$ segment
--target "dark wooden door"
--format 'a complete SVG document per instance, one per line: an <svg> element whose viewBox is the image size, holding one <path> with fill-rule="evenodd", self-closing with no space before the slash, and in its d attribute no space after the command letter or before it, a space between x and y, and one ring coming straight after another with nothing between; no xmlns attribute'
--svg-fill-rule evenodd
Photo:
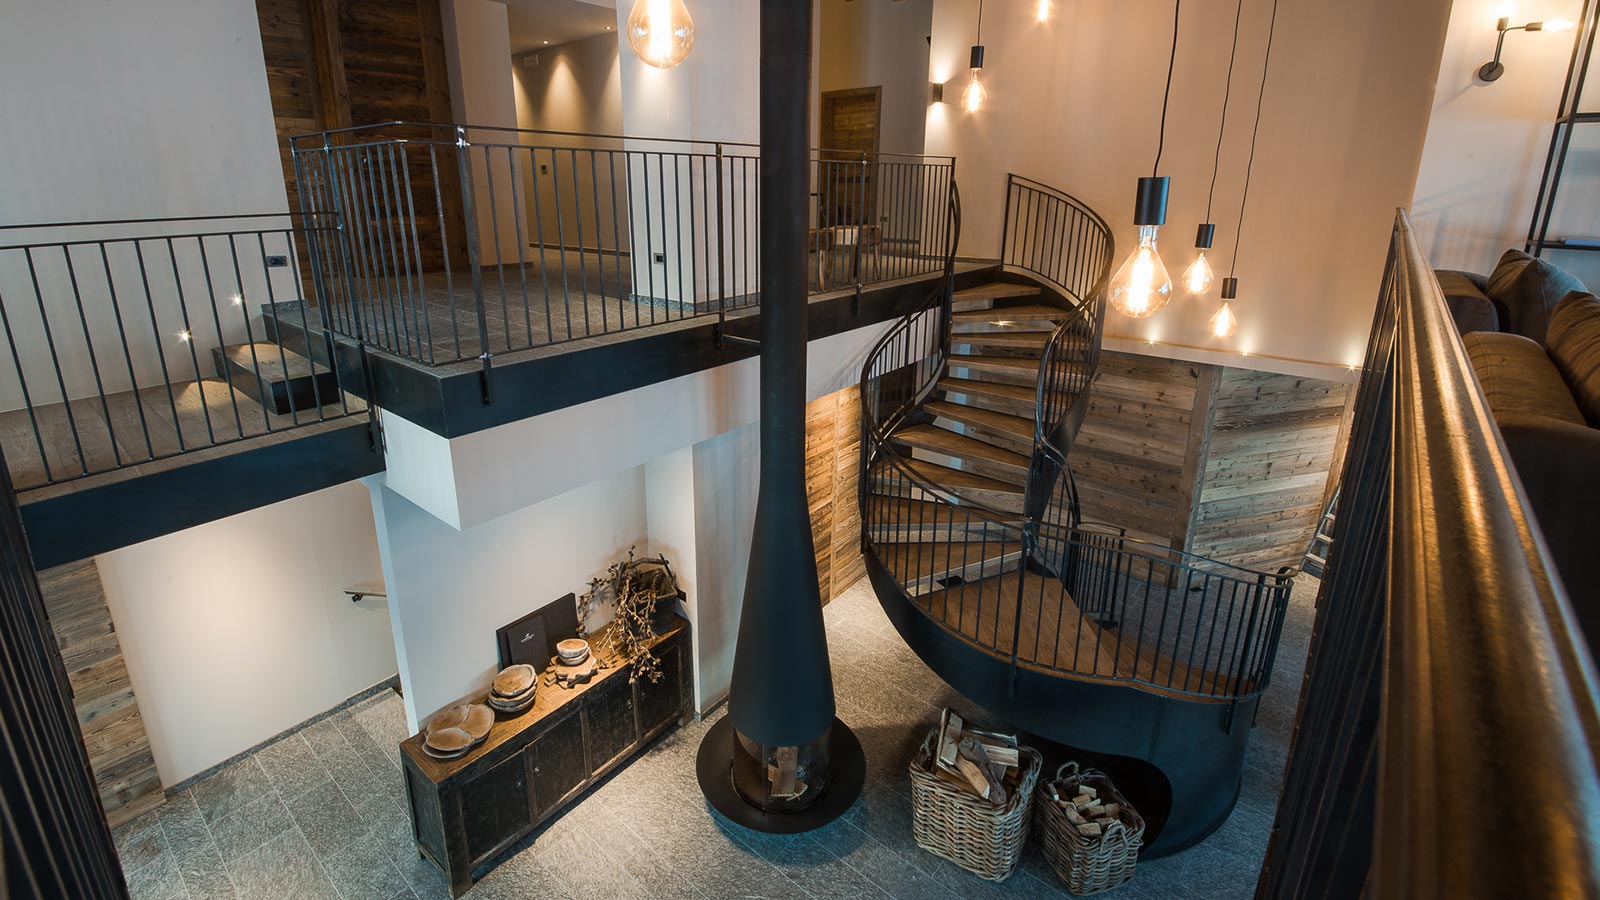
<svg viewBox="0 0 1600 900"><path fill-rule="evenodd" d="M838 91L824 92L821 96L819 138L822 150L818 176L819 215L821 227L871 224L876 216L875 165L860 165L864 159L875 163L878 150L882 87L874 86Z"/></svg>
<svg viewBox="0 0 1600 900"><path fill-rule="evenodd" d="M554 725L536 740L536 756L534 772L536 816L541 818L549 811L560 804L587 779L591 772L585 758L583 727L581 713L572 713Z"/></svg>

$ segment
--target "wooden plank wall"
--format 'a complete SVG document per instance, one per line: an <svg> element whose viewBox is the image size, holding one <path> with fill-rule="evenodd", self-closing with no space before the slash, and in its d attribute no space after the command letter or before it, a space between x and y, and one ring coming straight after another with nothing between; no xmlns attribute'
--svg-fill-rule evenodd
<svg viewBox="0 0 1600 900"><path fill-rule="evenodd" d="M1072 456L1086 520L1127 528L1130 535L1239 565L1267 569L1300 564L1326 500L1329 472L1337 460L1354 386L1315 379L1105 351L1089 395L1087 415Z"/></svg>
<svg viewBox="0 0 1600 900"><path fill-rule="evenodd" d="M292 135L385 121L453 122L438 0L256 0L266 69L290 209L301 210L297 179L288 140ZM441 269L444 258L432 164L425 148L412 147L406 157L423 269ZM460 193L454 151L441 149L437 161L440 175L438 195L444 201L452 265L465 266ZM410 129L403 136L415 138L439 138L435 131Z"/></svg>
<svg viewBox="0 0 1600 900"><path fill-rule="evenodd" d="M858 387L852 387L812 401L807 407L806 444L806 473L808 498L822 599L825 604L865 574L864 561L860 552L860 525L857 491L860 462L860 404Z"/></svg>
<svg viewBox="0 0 1600 900"><path fill-rule="evenodd" d="M41 591L70 682L76 710L95 779L108 820L113 827L162 804L165 798L123 656L106 602L96 564L92 559L45 570L39 573Z"/></svg>
<svg viewBox="0 0 1600 900"><path fill-rule="evenodd" d="M1274 570L1281 566L1300 566L1321 514L1330 470L1333 466L1351 386L1314 379L1229 368L1222 370L1214 402L1214 421L1190 541L1190 551L1252 568Z"/></svg>

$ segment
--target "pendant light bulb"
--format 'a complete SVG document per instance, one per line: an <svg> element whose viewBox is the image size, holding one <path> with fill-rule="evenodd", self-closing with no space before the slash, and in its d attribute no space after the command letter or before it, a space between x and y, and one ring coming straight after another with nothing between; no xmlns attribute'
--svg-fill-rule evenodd
<svg viewBox="0 0 1600 900"><path fill-rule="evenodd" d="M1229 302L1223 301L1221 308L1211 318L1209 322L1209 329L1216 338L1226 338L1234 334L1237 328L1238 322Z"/></svg>
<svg viewBox="0 0 1600 900"><path fill-rule="evenodd" d="M1158 227L1154 225L1142 225L1139 230L1139 244L1113 277L1110 287L1109 302L1123 315L1133 318L1142 318L1153 314L1165 306L1171 295L1172 281L1157 249L1156 242Z"/></svg>
<svg viewBox="0 0 1600 900"><path fill-rule="evenodd" d="M1186 269L1183 274L1183 283L1188 292L1193 295L1200 295L1208 291L1214 281L1214 271L1207 261L1205 249L1201 249L1192 263Z"/></svg>
<svg viewBox="0 0 1600 900"><path fill-rule="evenodd" d="M674 67L682 63L691 50L694 39L694 24L683 0L637 0L630 14L627 26L629 46L641 60L654 67L665 69Z"/></svg>
<svg viewBox="0 0 1600 900"><path fill-rule="evenodd" d="M961 105L968 113L975 113L981 110L987 98L987 92L980 79L980 69L971 69L971 81L963 92L961 98Z"/></svg>
<svg viewBox="0 0 1600 900"><path fill-rule="evenodd" d="M1041 23L1047 22L1050 17L1052 5L1051 0L1037 0L1035 12L1037 21Z"/></svg>

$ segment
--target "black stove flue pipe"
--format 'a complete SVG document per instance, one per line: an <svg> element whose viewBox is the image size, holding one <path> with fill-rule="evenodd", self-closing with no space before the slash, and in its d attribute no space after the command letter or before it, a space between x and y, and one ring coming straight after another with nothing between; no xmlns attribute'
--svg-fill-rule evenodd
<svg viewBox="0 0 1600 900"><path fill-rule="evenodd" d="M760 441L759 496L726 717L708 732L700 751L699 773L702 789L714 807L741 824L768 832L793 832L818 827L845 811L861 791L865 763L855 737L837 720L805 481L805 436L809 187L809 128L812 3L793 0L762 0L760 28ZM771 747L805 747L822 741L830 761L824 794L803 810L778 813L757 807L731 787L732 756L738 752L736 732L750 742Z"/></svg>

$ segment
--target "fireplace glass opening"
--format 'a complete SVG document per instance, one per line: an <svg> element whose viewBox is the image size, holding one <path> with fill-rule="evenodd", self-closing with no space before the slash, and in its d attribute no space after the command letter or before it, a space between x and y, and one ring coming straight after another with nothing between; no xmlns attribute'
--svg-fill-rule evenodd
<svg viewBox="0 0 1600 900"><path fill-rule="evenodd" d="M793 812L807 808L819 799L829 780L829 730L824 731L818 738L802 746L780 746L764 745L752 740L735 730L736 739L732 771L734 787L745 801L767 812Z"/></svg>

